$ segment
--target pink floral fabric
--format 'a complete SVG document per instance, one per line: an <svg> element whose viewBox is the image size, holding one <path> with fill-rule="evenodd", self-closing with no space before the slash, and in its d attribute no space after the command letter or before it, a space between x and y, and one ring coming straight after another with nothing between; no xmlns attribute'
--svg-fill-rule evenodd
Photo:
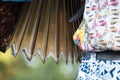
<svg viewBox="0 0 120 80"><path fill-rule="evenodd" d="M96 51L113 50L120 50L120 0L86 0L84 15L84 18L87 24L86 23L85 38L81 44L81 45L85 42L87 42L87 46L89 43L89 48L85 46L84 45L84 49L80 47L80 49L84 50L85 51ZM74 39L73 37L75 44L77 39L74 36ZM78 42L81 41L81 38L79 38ZM80 26L78 30L81 30L81 28ZM73 35L76 36L76 33ZM79 35L81 35L80 33Z"/></svg>

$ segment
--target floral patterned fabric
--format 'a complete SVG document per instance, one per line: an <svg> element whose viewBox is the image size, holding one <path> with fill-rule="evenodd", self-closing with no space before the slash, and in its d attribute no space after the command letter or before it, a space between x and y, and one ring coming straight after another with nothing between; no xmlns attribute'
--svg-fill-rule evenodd
<svg viewBox="0 0 120 80"><path fill-rule="evenodd" d="M80 65L78 75L77 80L120 80L120 60L96 60L96 58L95 53L92 53L91 56L93 57L89 58L87 57L83 57L82 62ZM88 54L90 54L89 52Z"/></svg>
<svg viewBox="0 0 120 80"><path fill-rule="evenodd" d="M85 34L86 33L86 29L87 23L85 19L83 19L81 24L80 25L78 29L75 33L73 37L74 43L79 46L79 48L83 50L84 51L89 50L87 51L93 50L93 49L89 43L88 42L87 38L85 38L89 35Z"/></svg>
<svg viewBox="0 0 120 80"><path fill-rule="evenodd" d="M84 23L81 23L85 25L80 25L79 29L75 33L73 38L75 43L84 51L96 51L113 50L120 50L120 0L86 0L84 15ZM78 31L80 32L81 29L81 31L83 30L82 34L80 33L78 33ZM82 38L81 38L80 34L81 35L84 34ZM81 28L83 27L87 27L85 29Z"/></svg>

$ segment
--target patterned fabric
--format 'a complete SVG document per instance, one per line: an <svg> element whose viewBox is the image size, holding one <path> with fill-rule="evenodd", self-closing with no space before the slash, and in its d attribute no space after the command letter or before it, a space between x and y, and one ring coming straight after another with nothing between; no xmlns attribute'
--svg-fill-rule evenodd
<svg viewBox="0 0 120 80"><path fill-rule="evenodd" d="M120 0L86 0L84 15L84 20L85 18L86 23L83 24L86 24L86 29L83 33L87 35L84 35L86 39L82 40L81 39L83 38L79 38L79 39L73 37L74 41L78 40L79 45L80 49L84 50L85 51L96 51L113 50L120 50L120 25L119 27L120 23ZM80 26L78 30L82 30L82 26ZM74 36L77 36L78 35L77 32L76 32ZM81 35L80 33L79 35Z"/></svg>
<svg viewBox="0 0 120 80"><path fill-rule="evenodd" d="M95 57L96 57L95 54L95 53L90 55L94 56L90 58L84 57L83 57L81 65L80 63L79 71L78 75L77 80L120 80L120 61L116 60L96 60Z"/></svg>
<svg viewBox="0 0 120 80"><path fill-rule="evenodd" d="M86 27L87 23L85 19L83 19L82 22L79 27L75 33L73 37L74 43L79 46L79 48L83 50L83 51L87 50L91 51L89 50L93 50L93 49L87 41L88 41L86 37L89 35L85 34L86 32Z"/></svg>

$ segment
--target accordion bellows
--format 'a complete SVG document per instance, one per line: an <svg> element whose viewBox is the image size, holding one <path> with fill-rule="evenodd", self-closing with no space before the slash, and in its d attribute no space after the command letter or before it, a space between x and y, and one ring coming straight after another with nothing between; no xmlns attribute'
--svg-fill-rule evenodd
<svg viewBox="0 0 120 80"><path fill-rule="evenodd" d="M7 45L11 47L12 53L12 55L17 56L18 53L24 53L29 61L30 60L31 60L34 55L38 54L43 62L45 62L47 58L51 57L50 56L54 58L56 62L59 62L59 60L61 57L63 55L67 63L69 55L71 57L71 61L74 62L75 59L77 62L81 59L82 55L82 51L79 50L77 46L75 46L73 41L72 38L73 35L77 28L78 24L80 24L80 20L79 19L76 23L70 24L68 21L68 20L79 8L81 3L80 0L75 0L77 1L71 0L32 0L34 1L30 2L23 3L22 9L18 12L20 12L20 16L18 22L17 20L16 25L14 28L12 37L10 41L10 46L9 44Z"/></svg>

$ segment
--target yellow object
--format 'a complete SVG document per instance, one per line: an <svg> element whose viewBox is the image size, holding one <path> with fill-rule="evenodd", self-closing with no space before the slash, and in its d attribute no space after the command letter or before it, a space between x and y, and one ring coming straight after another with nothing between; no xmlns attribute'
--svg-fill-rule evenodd
<svg viewBox="0 0 120 80"><path fill-rule="evenodd" d="M80 30L80 35L79 35L81 40L80 41L81 45L83 41L84 41L85 37L86 24L87 23L84 23Z"/></svg>
<svg viewBox="0 0 120 80"><path fill-rule="evenodd" d="M13 59L14 58L11 54L11 49L9 48L5 53L1 52L0 53L0 61L7 63L11 62Z"/></svg>
<svg viewBox="0 0 120 80"><path fill-rule="evenodd" d="M79 38L80 42L80 44L82 44L85 38L86 25L87 22L84 20L83 21L79 27L80 28L76 31L74 36L73 37L74 41L75 40Z"/></svg>

